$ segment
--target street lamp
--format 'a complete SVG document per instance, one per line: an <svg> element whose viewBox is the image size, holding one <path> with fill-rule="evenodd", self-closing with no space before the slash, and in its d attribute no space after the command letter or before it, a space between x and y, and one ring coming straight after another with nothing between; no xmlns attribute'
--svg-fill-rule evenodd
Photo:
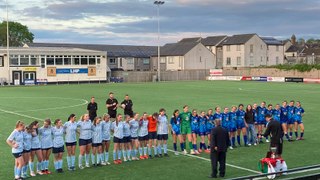
<svg viewBox="0 0 320 180"><path fill-rule="evenodd" d="M160 21L159 17L160 5L162 5L166 2L162 1L154 1L154 4L157 5L157 12L158 28L158 67L157 71L158 75L158 80L160 83Z"/></svg>

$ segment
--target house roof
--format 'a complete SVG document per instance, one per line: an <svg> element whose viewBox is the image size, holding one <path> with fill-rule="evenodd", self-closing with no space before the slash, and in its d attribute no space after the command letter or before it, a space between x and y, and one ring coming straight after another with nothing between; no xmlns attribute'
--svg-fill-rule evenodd
<svg viewBox="0 0 320 180"><path fill-rule="evenodd" d="M305 47L295 46L297 45L292 45L285 51L288 53L292 52L296 52L300 53L304 48Z"/></svg>
<svg viewBox="0 0 320 180"><path fill-rule="evenodd" d="M31 44L27 44L31 47L66 47L79 48L92 50L105 51L107 52L108 57L136 57L138 58L149 57L156 52L157 52L157 47L155 46L140 46L120 45L109 45L89 44L73 44L53 43L29 43Z"/></svg>
<svg viewBox="0 0 320 180"><path fill-rule="evenodd" d="M317 47L313 47L305 48L303 52L304 54L305 52L305 55L313 56L311 55L319 56L320 54L320 47L319 46Z"/></svg>
<svg viewBox="0 0 320 180"><path fill-rule="evenodd" d="M254 36L257 34L241 34L239 35L235 35L227 37L222 43L222 45L237 45L244 44L248 41Z"/></svg>
<svg viewBox="0 0 320 180"><path fill-rule="evenodd" d="M268 45L283 45L283 43L279 40L276 39L272 37L261 37L262 40Z"/></svg>
<svg viewBox="0 0 320 180"><path fill-rule="evenodd" d="M200 43L198 42L187 42L183 43L179 42L181 43L173 43L167 44L160 48L160 52L161 56L183 56L187 53L193 48ZM153 56L155 56L158 54L156 53L155 52Z"/></svg>
<svg viewBox="0 0 320 180"><path fill-rule="evenodd" d="M185 38L179 41L178 43L182 43L197 42L201 42L202 40L202 38L200 37L195 37L191 38Z"/></svg>
<svg viewBox="0 0 320 180"><path fill-rule="evenodd" d="M203 45L208 46L216 46L226 38L228 37L224 35L225 36L210 36L204 39L201 40L203 41L201 41Z"/></svg>

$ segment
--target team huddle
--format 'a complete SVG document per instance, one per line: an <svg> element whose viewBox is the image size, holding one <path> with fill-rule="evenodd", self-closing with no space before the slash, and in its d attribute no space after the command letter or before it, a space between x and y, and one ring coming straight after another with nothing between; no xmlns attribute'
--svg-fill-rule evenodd
<svg viewBox="0 0 320 180"><path fill-rule="evenodd" d="M15 159L15 166L14 171L15 179L23 179L28 177L28 168L31 176L50 174L49 167L49 159L52 151L54 155L54 166L57 173L63 173L63 156L66 146L67 154L67 166L69 171L105 165L109 165L109 149L111 141L113 142L113 148L112 155L114 164L120 164L123 162L150 159L157 157L168 157L167 141L169 132L171 132L175 154L178 155L177 144L177 140L179 140L182 154L187 154L186 145L187 139L191 155L195 155L199 154L203 151L209 154L210 150L210 133L214 126L214 120L220 119L223 127L227 129L229 133L231 141L230 149L236 148L235 137L237 133L237 141L239 146L241 146L241 133L243 134L244 146L256 145L262 142L261 133L266 126L265 115L269 114L273 116L274 120L281 122L285 135L290 142L292 139L292 134L294 130L297 140L303 140L304 127L302 121L302 116L304 112L299 101L295 106L294 101L290 101L289 106L285 100L280 107L278 103L274 109L271 104L267 106L263 101L260 106L254 104L253 106L249 105L244 110L244 105L232 106L230 113L228 108L224 108L222 113L220 107L215 107L215 112L211 109L199 112L196 110L189 111L189 107L185 105L182 112L175 110L169 121L164 108L150 115L146 113L140 115L133 112L133 103L127 94L124 101L119 104L117 100L113 97L113 93L109 93L109 99L105 102L108 112L101 117L97 116L98 106L93 96L87 107L88 113L81 116L78 122L76 115L72 114L68 117L68 121L63 124L62 119L57 119L52 123L50 119L45 119L42 128L37 120L26 126L22 121L17 121L15 129L8 138L7 142L12 148L12 152ZM78 142L80 152L78 158L77 169L75 163L76 159L75 154L77 143ZM124 110L124 115L117 113L119 107ZM197 142L199 136L200 138L200 146L198 149ZM298 137L298 127L300 127L301 134ZM36 169L35 167L35 157L37 158ZM206 145L206 137L208 141L208 145ZM257 135L254 129L258 130Z"/></svg>

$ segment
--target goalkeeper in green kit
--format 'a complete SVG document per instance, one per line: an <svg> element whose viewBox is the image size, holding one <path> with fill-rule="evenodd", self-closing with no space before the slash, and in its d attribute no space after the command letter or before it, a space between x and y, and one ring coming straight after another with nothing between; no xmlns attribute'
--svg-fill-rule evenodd
<svg viewBox="0 0 320 180"><path fill-rule="evenodd" d="M191 122L191 112L189 112L188 107L186 104L183 108L183 112L178 116L181 118L181 133L183 137L184 146L183 154L185 155L187 154L186 147L186 138L188 138L190 153L190 154L194 154L194 151L192 145L192 139Z"/></svg>

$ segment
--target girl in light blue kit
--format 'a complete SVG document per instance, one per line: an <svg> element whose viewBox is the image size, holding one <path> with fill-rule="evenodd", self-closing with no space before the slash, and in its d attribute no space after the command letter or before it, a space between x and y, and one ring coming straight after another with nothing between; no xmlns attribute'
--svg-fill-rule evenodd
<svg viewBox="0 0 320 180"><path fill-rule="evenodd" d="M62 170L63 165L63 161L64 145L64 137L63 139L64 133L64 129L62 125L62 121L60 119L56 119L54 123L55 125L56 126L52 128L53 142L53 148L54 160L54 164L56 171L56 172L61 173L63 172L63 168Z"/></svg>
<svg viewBox="0 0 320 180"><path fill-rule="evenodd" d="M67 154L68 152L67 158L68 170L70 171L74 171L75 169L75 151L77 142L76 138L77 124L75 121L76 121L76 116L75 114L71 114L68 118L68 122L67 122L63 125L65 134L65 143L67 150Z"/></svg>
<svg viewBox="0 0 320 180"><path fill-rule="evenodd" d="M24 148L23 152L23 156L25 164L24 165L21 172L22 176L20 177L24 178L28 178L27 172L28 168L28 164L30 159L31 150L31 146L32 134L31 134L33 129L29 126L28 126L24 129L23 134L24 137L23 142Z"/></svg>
<svg viewBox="0 0 320 180"><path fill-rule="evenodd" d="M44 162L43 159L43 155L42 155L40 139L38 135L39 134L38 130L39 126L39 122L38 121L34 121L29 125L32 129L32 133L31 146L31 154L29 163L30 173L31 176L36 176L36 174L34 172L34 156L37 156L37 161L38 159L37 166L37 174L42 175L43 175L43 166L42 166Z"/></svg>
<svg viewBox="0 0 320 180"><path fill-rule="evenodd" d="M16 180L24 179L21 176L21 171L24 164L23 153L23 141L24 137L23 136L24 124L22 121L18 121L14 130L7 139L6 141L9 146L12 147L12 153L15 158L15 162L14 175Z"/></svg>
<svg viewBox="0 0 320 180"><path fill-rule="evenodd" d="M133 120L132 118L129 122L130 126L131 137L131 141L132 151L131 149L132 160L139 160L138 156L137 158L139 146L138 136L139 124L139 114L135 114Z"/></svg>
<svg viewBox="0 0 320 180"><path fill-rule="evenodd" d="M111 129L111 125L110 116L109 114L104 114L103 119L102 123L101 121L102 127L102 152L104 152L104 156L102 164L110 165L109 160L109 150L111 134L110 133Z"/></svg>
<svg viewBox="0 0 320 180"><path fill-rule="evenodd" d="M148 136L148 124L149 122L147 118L147 114L148 113L144 112L143 117L140 119L139 124L139 130L138 137L140 145L139 150L140 158L141 160L148 159L147 150L147 144L149 139Z"/></svg>
<svg viewBox="0 0 320 180"><path fill-rule="evenodd" d="M92 132L92 150L91 159L93 166L97 166L106 165L104 162L102 165L103 159L102 142L102 124L100 123L101 119L101 117L95 117L94 121L93 119ZM95 163L95 160L95 156L97 156L97 159Z"/></svg>
<svg viewBox="0 0 320 180"><path fill-rule="evenodd" d="M124 134L123 141L123 146L122 150L124 162L129 161L131 161L130 157L131 153L131 148L132 150L131 143L131 134L129 120L130 122L131 118L129 115L126 115L125 120L123 123L124 123L123 136Z"/></svg>
<svg viewBox="0 0 320 180"><path fill-rule="evenodd" d="M80 169L84 169L84 167L82 165L82 161L83 157L85 157L86 167L90 167L89 162L90 153L92 145L92 124L88 114L84 114L81 118L80 122L79 120L77 124L77 125L79 128L79 134L80 132L79 139L80 152L79 157L79 167Z"/></svg>
<svg viewBox="0 0 320 180"><path fill-rule="evenodd" d="M51 125L51 121L50 119L46 119L44 122L44 126L39 129L39 133L41 145L42 152L44 161L42 165L43 165L43 173L46 174L50 174L52 173L48 170L49 166L49 160L51 153L52 148L53 146L52 129Z"/></svg>
<svg viewBox="0 0 320 180"><path fill-rule="evenodd" d="M163 108L162 107L159 111L157 131L158 136L157 134L158 145L157 150L160 157L162 156L162 148L163 146L164 156L167 157L168 157L167 149L168 131L168 121L165 109Z"/></svg>
<svg viewBox="0 0 320 180"><path fill-rule="evenodd" d="M122 163L121 158L121 147L123 147L123 133L124 125L122 121L122 115L120 114L118 114L116 119L117 120L112 123L111 130L113 132L114 138L113 137L114 147L113 154L114 164L120 164ZM118 154L118 159L117 157Z"/></svg>

